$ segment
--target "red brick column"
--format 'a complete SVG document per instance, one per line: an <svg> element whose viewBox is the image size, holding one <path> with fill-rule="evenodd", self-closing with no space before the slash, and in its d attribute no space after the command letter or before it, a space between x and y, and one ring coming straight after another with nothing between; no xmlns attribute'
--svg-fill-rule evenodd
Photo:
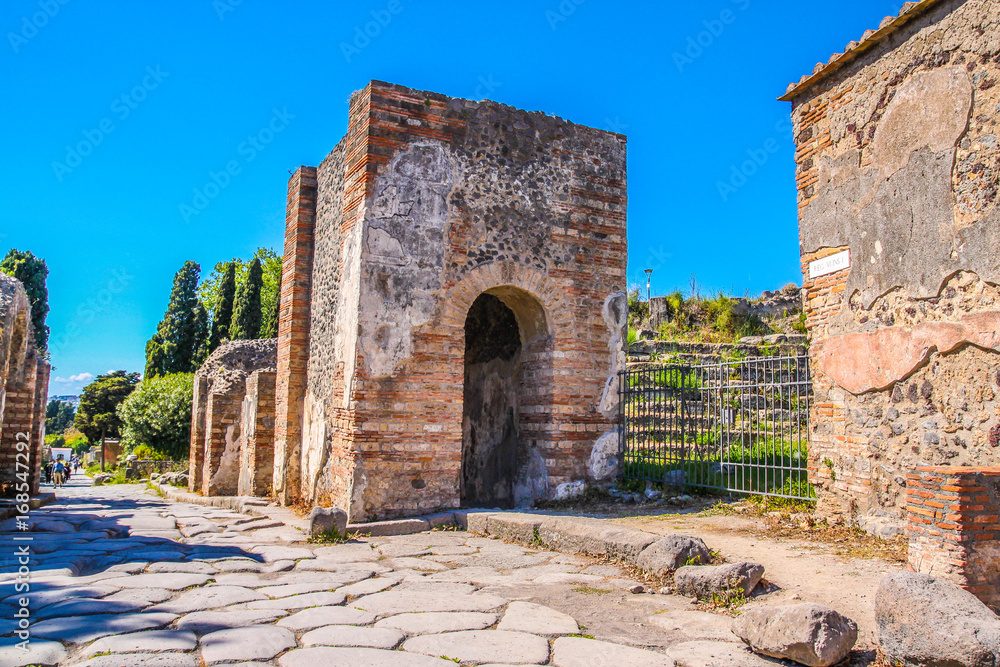
<svg viewBox="0 0 1000 667"><path fill-rule="evenodd" d="M42 450L45 433L45 419L49 380L51 368L50 364L39 357L37 364L37 371L35 391L35 401L33 413L34 426L32 440L30 468L31 491L33 495L38 493L41 480Z"/></svg>
<svg viewBox="0 0 1000 667"><path fill-rule="evenodd" d="M28 465L29 481L36 478L32 466L38 466L40 447L35 419L36 391L39 367L38 361L32 350L25 362L23 378L18 382L8 380L6 387L5 409L3 414L2 435L0 435L0 481L9 485L18 483L17 473L26 471L24 467L18 468L18 443L29 442L29 458L27 462L21 457L20 462ZM32 493L38 492L33 484Z"/></svg>
<svg viewBox="0 0 1000 667"><path fill-rule="evenodd" d="M1000 550L1000 467L979 468L963 467L918 467L907 475L908 528L909 538L909 569L948 580L971 592L988 605L1000 606L1000 561L995 556Z"/></svg>
<svg viewBox="0 0 1000 667"><path fill-rule="evenodd" d="M301 166L289 180L286 213L286 229L279 313L275 410L274 461L273 481L275 497L283 504L293 504L298 498L300 489L301 429L306 384L309 349L310 308L317 184L315 167Z"/></svg>
<svg viewBox="0 0 1000 667"><path fill-rule="evenodd" d="M206 443L203 466L202 489L205 496L236 495L239 475L239 451L228 466L224 464L223 455L229 442L239 440L240 432L241 412L245 389L245 385L239 381L225 393L213 392L209 395L205 416Z"/></svg>
<svg viewBox="0 0 1000 667"><path fill-rule="evenodd" d="M272 371L256 371L249 376L246 383L246 395L242 409L243 428L243 442L240 465L239 495L258 496L265 496L270 493L273 482L274 452L274 406L276 373Z"/></svg>

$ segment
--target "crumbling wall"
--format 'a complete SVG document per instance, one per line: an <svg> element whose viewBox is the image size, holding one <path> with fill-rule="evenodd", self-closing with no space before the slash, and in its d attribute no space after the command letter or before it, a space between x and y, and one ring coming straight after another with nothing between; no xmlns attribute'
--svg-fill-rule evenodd
<svg viewBox="0 0 1000 667"><path fill-rule="evenodd" d="M488 290L513 310L521 330L524 390L519 397L519 432L527 452L518 465L526 476L513 491L525 502L542 497L561 484L583 479L593 442L612 427L615 406L598 406L624 344L621 331L609 331L601 312L606 299L625 290L625 138L495 103L461 100L375 81L352 97L347 135L317 171L315 222L310 228L300 186L290 185L289 209L300 213L286 224L285 284L311 290L308 321L308 376L301 406L282 395L283 370L279 369L278 414L287 409L301 424L300 440L289 438L288 451L301 444L297 474L306 475L297 486L305 498L346 508L352 520L411 514L459 505L463 438L464 326L474 300ZM292 358L306 343L279 335L281 348ZM315 252L291 261L315 237Z"/></svg>
<svg viewBox="0 0 1000 667"><path fill-rule="evenodd" d="M195 375L192 416L193 423L190 460L189 489L208 495L232 495L270 490L274 467L271 434L264 435L263 430L274 431L273 391L268 385L275 371L277 343L276 339L230 341L221 346L212 353ZM242 471L241 465L253 466Z"/></svg>
<svg viewBox="0 0 1000 667"><path fill-rule="evenodd" d="M796 137L797 181L807 326L812 337L814 396L809 466L824 512L850 514L866 522L904 518L906 474L912 467L947 464L996 465L1000 410L996 401L1000 314L996 286L1000 279L1000 210L997 205L1000 152L996 143L1000 100L1000 5L994 0L951 1L905 6L900 17L871 33L789 90ZM819 260L841 260L823 272Z"/></svg>

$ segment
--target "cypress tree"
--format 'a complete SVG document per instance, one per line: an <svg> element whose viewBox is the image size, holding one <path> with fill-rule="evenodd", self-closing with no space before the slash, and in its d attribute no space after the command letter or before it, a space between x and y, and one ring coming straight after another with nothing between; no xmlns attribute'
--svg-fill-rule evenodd
<svg viewBox="0 0 1000 667"><path fill-rule="evenodd" d="M45 323L49 309L46 282L48 271L45 261L35 256L29 251L20 251L16 249L10 249L0 264L0 271L15 278L22 283L31 306L31 316L36 345L42 351L46 350L49 334L49 328Z"/></svg>
<svg viewBox="0 0 1000 667"><path fill-rule="evenodd" d="M192 359L193 367L195 371L202 365L210 353L210 337L211 335L208 311L199 300L195 310L195 319L196 341L195 352Z"/></svg>
<svg viewBox="0 0 1000 667"><path fill-rule="evenodd" d="M280 295L272 301L272 305L268 310L261 329L260 338L276 338L277 334L280 302Z"/></svg>
<svg viewBox="0 0 1000 667"><path fill-rule="evenodd" d="M260 260L256 257L250 264L247 275L237 290L230 334L230 340L247 339L255 339L259 337L261 326L261 291L263 283L263 275Z"/></svg>
<svg viewBox="0 0 1000 667"><path fill-rule="evenodd" d="M213 351L220 345L223 340L231 337L229 332L232 322L236 284L236 269L235 262L229 262L219 280L217 301L213 315L212 329L209 344L209 352Z"/></svg>
<svg viewBox="0 0 1000 667"><path fill-rule="evenodd" d="M198 299L196 291L201 266L188 260L175 276L169 304L163 318L157 327L157 331L147 344L146 351L146 376L151 377L177 373L193 372L195 368L195 356L199 348L203 344L205 333L204 315L199 316L198 309L204 310Z"/></svg>

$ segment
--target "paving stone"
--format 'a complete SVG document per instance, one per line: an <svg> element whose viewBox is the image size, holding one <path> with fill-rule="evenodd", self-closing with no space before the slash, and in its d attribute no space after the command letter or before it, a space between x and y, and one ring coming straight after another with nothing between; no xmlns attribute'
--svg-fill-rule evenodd
<svg viewBox="0 0 1000 667"><path fill-rule="evenodd" d="M514 581L510 576L504 575L494 568L482 567L461 567L445 572L436 573L428 576L432 580L477 584L478 585L489 585L512 582Z"/></svg>
<svg viewBox="0 0 1000 667"><path fill-rule="evenodd" d="M179 619L175 624L178 629L189 630L198 634L208 634L220 630L274 622L287 614L284 610L245 610L227 611L204 611L188 614Z"/></svg>
<svg viewBox="0 0 1000 667"><path fill-rule="evenodd" d="M338 589L338 582L314 582L312 583L286 584L274 586L267 586L258 588L257 591L269 598L280 598L307 593L318 592L329 592Z"/></svg>
<svg viewBox="0 0 1000 667"><path fill-rule="evenodd" d="M334 606L306 608L305 609L278 621L277 625L288 628L296 632L313 629L324 626L333 625L368 625L376 620L375 614L350 607Z"/></svg>
<svg viewBox="0 0 1000 667"><path fill-rule="evenodd" d="M337 590L346 595L355 597L373 594L383 591L399 583L402 577L391 576L377 577L365 580L338 588Z"/></svg>
<svg viewBox="0 0 1000 667"><path fill-rule="evenodd" d="M674 667L674 661L666 655L652 651L639 649L606 642L582 638L560 637L554 641L552 665L556 667L579 667L583 665L629 665L629 667Z"/></svg>
<svg viewBox="0 0 1000 667"><path fill-rule="evenodd" d="M193 561L191 562L160 562L152 563L146 571L150 573L184 573L214 575L218 569L208 563Z"/></svg>
<svg viewBox="0 0 1000 667"><path fill-rule="evenodd" d="M443 593L449 593L459 595L467 595L476 592L476 587L470 584L463 583L443 582L433 581L425 578L403 581L397 586L396 591L413 591Z"/></svg>
<svg viewBox="0 0 1000 667"><path fill-rule="evenodd" d="M164 613L137 613L133 614L103 614L47 619L32 625L32 636L48 639L57 639L65 643L81 644L91 642L104 636L159 628L169 624L178 617L174 614Z"/></svg>
<svg viewBox="0 0 1000 667"><path fill-rule="evenodd" d="M150 611L160 611L181 614L199 611L204 611L252 601L266 599L263 595L249 588L230 586L207 586L185 592L181 596L174 600L159 604L150 608Z"/></svg>
<svg viewBox="0 0 1000 667"><path fill-rule="evenodd" d="M275 599L260 600L248 602L235 606L236 609L272 609L295 610L311 607L330 606L343 604L347 597L342 593L334 592L324 592L308 593Z"/></svg>
<svg viewBox="0 0 1000 667"><path fill-rule="evenodd" d="M255 520L237 525L233 525L227 528L227 531L241 532L246 532L259 529L281 527L285 525L282 522L265 518L260 518L262 519Z"/></svg>
<svg viewBox="0 0 1000 667"><path fill-rule="evenodd" d="M28 650L24 651L15 646L21 639L13 638L0 638L0 667L26 667L32 665L61 665L67 660L67 652L61 643L53 641L44 641L33 638L28 644Z"/></svg>
<svg viewBox="0 0 1000 667"><path fill-rule="evenodd" d="M117 586L123 588L162 588L170 590L180 590L194 586L202 586L212 578L207 575L179 573L158 573L156 574L141 574L109 579L103 582L106 585Z"/></svg>
<svg viewBox="0 0 1000 667"><path fill-rule="evenodd" d="M482 631L463 631L414 637L406 641L402 647L404 651L442 657L461 662L481 663L526 664L543 664L549 660L549 645L546 639L531 634L490 630Z"/></svg>
<svg viewBox="0 0 1000 667"><path fill-rule="evenodd" d="M118 588L99 584L97 585L61 588L55 588L48 590L32 590L25 592L16 592L12 595L3 599L3 604L16 605L19 598L30 597L32 611L40 610L49 605L75 598L101 598L117 592Z"/></svg>
<svg viewBox="0 0 1000 667"><path fill-rule="evenodd" d="M105 572L120 572L130 574L137 574L142 572L151 564L146 561L139 561L137 562L121 563L110 566L105 569Z"/></svg>
<svg viewBox="0 0 1000 667"><path fill-rule="evenodd" d="M405 543L392 542L380 545L376 548L382 555L392 558L417 557L427 555L431 553L430 547L422 545L409 544Z"/></svg>
<svg viewBox="0 0 1000 667"><path fill-rule="evenodd" d="M350 606L375 613L378 617L410 612L473 611L478 612L492 611L506 604L506 600L493 595L483 594L457 594L446 592L392 590L358 598Z"/></svg>
<svg viewBox="0 0 1000 667"><path fill-rule="evenodd" d="M437 556L446 556L469 555L478 553L479 548L465 545L456 545L454 546L437 546L430 549L431 553Z"/></svg>
<svg viewBox="0 0 1000 667"><path fill-rule="evenodd" d="M296 645L295 637L288 629L271 625L256 625L246 627L221 630L201 637L202 656L206 664L225 662L255 660L269 660Z"/></svg>
<svg viewBox="0 0 1000 667"><path fill-rule="evenodd" d="M37 619L78 616L89 614L114 614L136 612L147 606L142 602L99 599L79 598L50 605L34 614Z"/></svg>
<svg viewBox="0 0 1000 667"><path fill-rule="evenodd" d="M216 561L212 564L221 572L232 572L236 573L249 572L261 572L265 566L264 564L250 559L239 558L229 559Z"/></svg>
<svg viewBox="0 0 1000 667"><path fill-rule="evenodd" d="M155 630L107 637L97 640L87 648L86 653L91 656L101 653L116 653L145 652L156 653L168 651L191 651L197 647L197 638L193 632L178 630Z"/></svg>
<svg viewBox="0 0 1000 667"><path fill-rule="evenodd" d="M127 653L129 654L99 656L82 663L77 663L74 667L200 667L196 655L181 653Z"/></svg>
<svg viewBox="0 0 1000 667"><path fill-rule="evenodd" d="M526 632L541 635L550 636L578 634L580 630L576 621L569 615L542 605L521 601L513 601L509 605L496 630Z"/></svg>
<svg viewBox="0 0 1000 667"><path fill-rule="evenodd" d="M348 665L352 667L456 667L454 662L424 655L368 648L326 647L315 647L290 651L278 659L278 667L316 667L320 665Z"/></svg>
<svg viewBox="0 0 1000 667"><path fill-rule="evenodd" d="M648 619L651 624L658 626L672 635L678 635L686 640L712 640L736 642L740 640L732 631L734 620L730 617L706 612L678 610L655 614Z"/></svg>
<svg viewBox="0 0 1000 667"><path fill-rule="evenodd" d="M302 637L300 641L303 647L318 646L364 647L386 649L394 649L404 640L404 634L398 630L385 628L370 628L347 625L332 625L319 628L306 633Z"/></svg>
<svg viewBox="0 0 1000 667"><path fill-rule="evenodd" d="M788 665L792 663L756 655L747 647L740 643L736 643L712 641L693 641L672 645L667 649L667 653L675 662L676 667L774 667L780 665Z"/></svg>
<svg viewBox="0 0 1000 667"><path fill-rule="evenodd" d="M103 598L105 600L117 600L129 602L137 602L148 606L168 600L174 595L174 592L159 588L138 588L121 590Z"/></svg>
<svg viewBox="0 0 1000 667"><path fill-rule="evenodd" d="M365 564L346 562L348 563L322 558L324 559L310 559L298 561L295 566L295 571L314 571L335 572L348 570L348 569L360 572L368 570L371 576L392 571L392 568L376 563L369 563Z"/></svg>
<svg viewBox="0 0 1000 667"><path fill-rule="evenodd" d="M375 624L375 628L390 628L399 630L409 635L420 635L469 630L482 630L490 627L497 621L498 615L494 613L470 612L417 612L400 614L382 619Z"/></svg>
<svg viewBox="0 0 1000 667"><path fill-rule="evenodd" d="M313 558L313 554L312 550L306 548L270 545L256 546L251 549L252 552L258 554L263 558L265 562L272 562L280 560L292 560L309 559Z"/></svg>
<svg viewBox="0 0 1000 667"><path fill-rule="evenodd" d="M320 547L313 550L316 558L332 561L345 562L373 562L378 560L384 555L369 543L365 542L348 542L343 544Z"/></svg>
<svg viewBox="0 0 1000 667"><path fill-rule="evenodd" d="M393 568L398 570L401 569L409 569L426 572L438 572L450 570L448 566L429 560L418 558L395 558L390 561Z"/></svg>

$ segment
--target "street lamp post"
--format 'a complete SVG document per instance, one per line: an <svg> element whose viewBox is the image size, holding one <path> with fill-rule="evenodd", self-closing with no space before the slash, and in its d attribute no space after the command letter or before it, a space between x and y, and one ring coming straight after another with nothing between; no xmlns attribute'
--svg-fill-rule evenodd
<svg viewBox="0 0 1000 667"><path fill-rule="evenodd" d="M654 269L645 269L644 271L646 275L647 279L647 303L651 296L651 275Z"/></svg>

